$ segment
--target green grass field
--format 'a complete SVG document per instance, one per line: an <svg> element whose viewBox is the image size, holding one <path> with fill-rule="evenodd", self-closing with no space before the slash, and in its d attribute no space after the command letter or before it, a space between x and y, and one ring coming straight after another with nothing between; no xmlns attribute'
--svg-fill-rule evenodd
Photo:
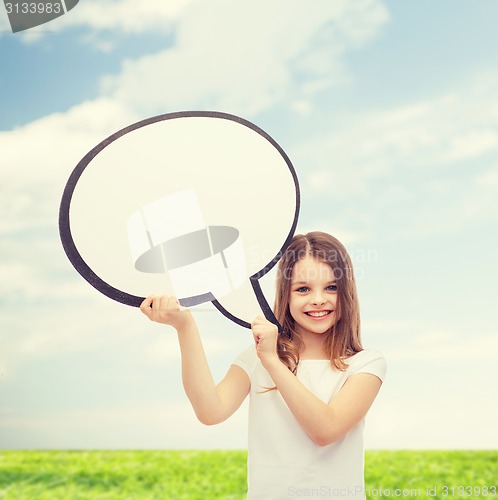
<svg viewBox="0 0 498 500"><path fill-rule="evenodd" d="M166 499L245 499L246 481L246 452L239 451L4 451L0 453L0 498L12 500L78 499L125 499L129 500ZM457 498L498 498L496 491L498 464L498 451L368 451L366 455L366 489L368 498L409 498L413 497L446 499ZM297 498L313 497L332 498L326 490L293 495Z"/></svg>

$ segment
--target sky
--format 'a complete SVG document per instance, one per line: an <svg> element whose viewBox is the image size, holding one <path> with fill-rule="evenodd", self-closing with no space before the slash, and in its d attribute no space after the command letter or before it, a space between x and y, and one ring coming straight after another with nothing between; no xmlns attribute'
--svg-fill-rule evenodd
<svg viewBox="0 0 498 500"><path fill-rule="evenodd" d="M363 345L383 351L388 363L388 376L367 418L366 447L376 449L494 449L498 448L496 384L498 377L498 334L494 303L498 274L495 260L498 230L498 33L495 26L497 2L438 1L315 0L312 10L305 0L236 3L228 0L112 1L82 0L72 11L48 24L13 35L4 8L0 10L0 449L182 449L245 448L247 444L247 404L220 426L207 427L197 422L181 385L179 346L173 329L149 322L138 310L104 297L79 276L65 256L58 234L58 211L63 189L73 168L86 153L112 133L136 121L164 113L187 110L213 110L238 115L258 125L281 145L295 166L301 189L301 208L297 232L320 230L336 235L346 246L354 262L361 308ZM234 358L252 342L250 333L211 309L195 312L214 379L221 379ZM272 274L264 278L264 288L271 295Z"/></svg>

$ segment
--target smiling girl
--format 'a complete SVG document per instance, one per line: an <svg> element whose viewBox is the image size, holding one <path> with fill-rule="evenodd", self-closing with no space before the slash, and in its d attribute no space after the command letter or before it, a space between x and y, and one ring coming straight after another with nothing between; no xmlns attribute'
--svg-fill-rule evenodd
<svg viewBox="0 0 498 500"><path fill-rule="evenodd" d="M295 236L279 263L275 307L275 315L284 330L280 334L276 326L260 316L251 323L254 343L236 358L222 381L216 385L210 372L195 322L190 313L182 309L173 297L147 297L140 308L151 320L171 325L177 329L182 357L182 376L185 390L200 421L206 424L220 423L233 414L249 393L248 498L277 499L299 496L326 496L334 498L365 498L363 473L364 463L363 430L365 416L377 395L386 371L385 359L379 352L361 348L359 308L351 260L344 246L335 238L325 233L314 232Z"/></svg>

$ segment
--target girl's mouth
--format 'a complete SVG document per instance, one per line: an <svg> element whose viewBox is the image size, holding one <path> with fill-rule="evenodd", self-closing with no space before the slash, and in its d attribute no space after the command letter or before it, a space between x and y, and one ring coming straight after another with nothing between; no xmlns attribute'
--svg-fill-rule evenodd
<svg viewBox="0 0 498 500"><path fill-rule="evenodd" d="M322 310L318 311L311 311L305 312L305 314L313 318L322 318L327 316L333 312L334 311L328 310Z"/></svg>

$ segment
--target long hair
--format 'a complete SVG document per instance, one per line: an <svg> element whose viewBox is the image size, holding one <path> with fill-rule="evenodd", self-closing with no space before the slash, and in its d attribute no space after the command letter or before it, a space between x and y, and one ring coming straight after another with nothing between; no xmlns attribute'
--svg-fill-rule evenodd
<svg viewBox="0 0 498 500"><path fill-rule="evenodd" d="M333 367L344 372L346 368L345 359L362 350L360 334L360 323L359 306L351 259L345 248L335 237L323 232L311 232L304 235L295 235L281 259L278 266L274 312L277 319L283 328L283 332L278 336L277 349L281 361L295 374L299 363L299 355L303 347L303 342L296 330L289 308L289 303L291 290L292 272L296 262L306 257L310 256L327 264L331 267L336 281L337 289L336 321L329 331L325 332L325 348Z"/></svg>

